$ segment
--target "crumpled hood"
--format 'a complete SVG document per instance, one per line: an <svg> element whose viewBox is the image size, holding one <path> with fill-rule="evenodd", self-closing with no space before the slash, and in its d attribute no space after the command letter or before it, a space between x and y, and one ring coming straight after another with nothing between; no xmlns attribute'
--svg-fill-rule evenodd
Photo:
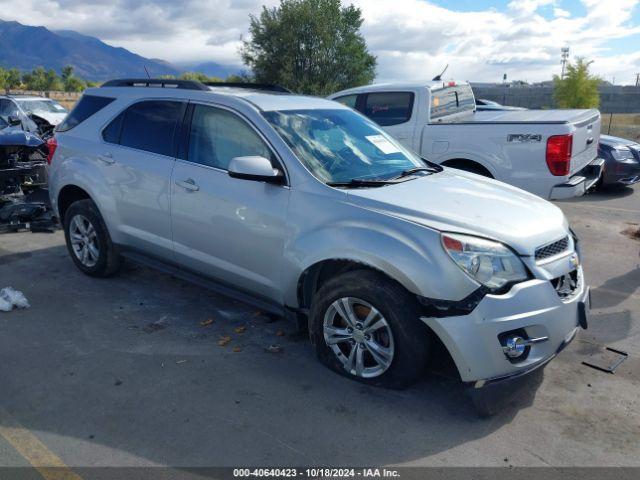
<svg viewBox="0 0 640 480"><path fill-rule="evenodd" d="M561 210L546 200L501 182L453 169L446 169L442 172L384 187L348 190L349 197L353 203L361 207L398 217L442 231L469 233L503 242L523 255L532 255L537 247L561 238L568 234L568 224Z"/></svg>
<svg viewBox="0 0 640 480"><path fill-rule="evenodd" d="M55 127L63 121L67 114L68 113L58 113L43 111L36 110L31 113L45 120Z"/></svg>

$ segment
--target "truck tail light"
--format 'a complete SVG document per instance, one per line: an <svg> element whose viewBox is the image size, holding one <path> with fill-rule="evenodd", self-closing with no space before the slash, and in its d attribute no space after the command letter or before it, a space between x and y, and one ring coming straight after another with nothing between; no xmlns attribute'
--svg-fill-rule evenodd
<svg viewBox="0 0 640 480"><path fill-rule="evenodd" d="M565 176L569 174L570 170L570 165L572 153L572 147L573 137L570 133L566 135L560 135L550 136L547 141L546 154L546 161L548 168L552 175L557 176Z"/></svg>
<svg viewBox="0 0 640 480"><path fill-rule="evenodd" d="M47 160L48 164L50 165L57 147L57 141L54 135L48 139L46 143L48 151Z"/></svg>

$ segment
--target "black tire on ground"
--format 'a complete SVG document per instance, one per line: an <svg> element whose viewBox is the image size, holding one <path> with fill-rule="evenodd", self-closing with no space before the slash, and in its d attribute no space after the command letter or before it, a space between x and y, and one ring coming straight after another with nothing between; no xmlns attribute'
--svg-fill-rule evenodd
<svg viewBox="0 0 640 480"><path fill-rule="evenodd" d="M75 202L71 204L65 213L64 218L64 230L67 247L70 255L76 266L84 273L90 276L99 277L107 277L116 273L120 268L123 261L111 239L103 219L97 207L93 201L89 199L83 199ZM80 215L87 219L95 229L98 248L98 258L94 265L88 266L82 263L75 253L73 249L70 237L70 228L72 220L78 215Z"/></svg>
<svg viewBox="0 0 640 480"><path fill-rule="evenodd" d="M356 270L344 273L326 282L314 296L309 316L309 331L312 343L321 362L338 373L347 377L367 384L396 389L405 388L418 379L423 372L427 362L431 337L430 331L419 319L419 310L416 298L400 285L380 273L369 270ZM325 341L323 328L325 315L334 301L345 297L354 297L367 302L378 310L387 321L393 335L394 353L390 366L378 376L370 378L360 377L348 371Z"/></svg>

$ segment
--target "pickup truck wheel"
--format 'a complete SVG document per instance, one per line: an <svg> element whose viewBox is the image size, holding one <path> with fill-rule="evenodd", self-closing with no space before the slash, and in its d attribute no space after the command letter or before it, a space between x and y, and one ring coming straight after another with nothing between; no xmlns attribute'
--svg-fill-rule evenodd
<svg viewBox="0 0 640 480"><path fill-rule="evenodd" d="M112 275L118 271L122 263L122 258L117 252L108 233L106 226L93 200L86 199L74 202L66 211L64 217L64 230L67 247L70 255L76 266L85 274L97 277L104 277Z"/></svg>
<svg viewBox="0 0 640 480"><path fill-rule="evenodd" d="M404 388L416 380L422 373L426 362L430 341L429 330L419 321L419 312L416 299L399 285L376 271L358 270L342 274L330 280L320 288L315 297L309 315L311 341L321 362L336 372L364 383L391 388Z"/></svg>

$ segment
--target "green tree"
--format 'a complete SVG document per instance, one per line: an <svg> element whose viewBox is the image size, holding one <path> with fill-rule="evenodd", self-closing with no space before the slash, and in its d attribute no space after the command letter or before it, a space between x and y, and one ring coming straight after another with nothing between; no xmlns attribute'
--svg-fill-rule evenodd
<svg viewBox="0 0 640 480"><path fill-rule="evenodd" d="M87 86L85 82L77 77L71 75L64 83L64 92L82 92Z"/></svg>
<svg viewBox="0 0 640 480"><path fill-rule="evenodd" d="M45 86L44 90L48 92L51 91L59 91L63 90L63 86L59 76L57 74L54 69L51 69L45 72Z"/></svg>
<svg viewBox="0 0 640 480"><path fill-rule="evenodd" d="M8 71L0 67L0 89L8 89L6 85L7 75L8 77Z"/></svg>
<svg viewBox="0 0 640 480"><path fill-rule="evenodd" d="M360 10L352 5L342 8L340 0L281 0L279 7L270 8L264 7L259 17L250 14L250 40L244 41L240 51L243 61L251 69L255 82L279 84L296 92L309 94L324 95L346 88L369 83L375 78L376 58L368 51L360 30L363 21Z"/></svg>
<svg viewBox="0 0 640 480"><path fill-rule="evenodd" d="M74 70L73 66L67 65L62 69L61 76L62 84L65 92L80 92L84 90L87 86L85 81L75 76L73 72Z"/></svg>
<svg viewBox="0 0 640 480"><path fill-rule="evenodd" d="M206 74L199 72L185 72L179 76L179 79L186 80L191 80L198 81L203 83L210 82L223 81L220 78L207 76Z"/></svg>
<svg viewBox="0 0 640 480"><path fill-rule="evenodd" d="M31 71L23 74L22 80L27 90L42 91L46 90L47 83L46 72L43 67L37 67Z"/></svg>
<svg viewBox="0 0 640 480"><path fill-rule="evenodd" d="M21 78L21 74L19 70L15 68L10 69L5 72L7 73L5 81L5 88L9 90L10 89L16 89L20 87L22 83Z"/></svg>
<svg viewBox="0 0 640 480"><path fill-rule="evenodd" d="M577 58L575 64L569 63L566 68L566 73L564 79L554 75L554 98L557 105L561 108L597 108L600 101L598 87L601 82L600 78L589 73L589 68L592 61L587 62L582 58Z"/></svg>

